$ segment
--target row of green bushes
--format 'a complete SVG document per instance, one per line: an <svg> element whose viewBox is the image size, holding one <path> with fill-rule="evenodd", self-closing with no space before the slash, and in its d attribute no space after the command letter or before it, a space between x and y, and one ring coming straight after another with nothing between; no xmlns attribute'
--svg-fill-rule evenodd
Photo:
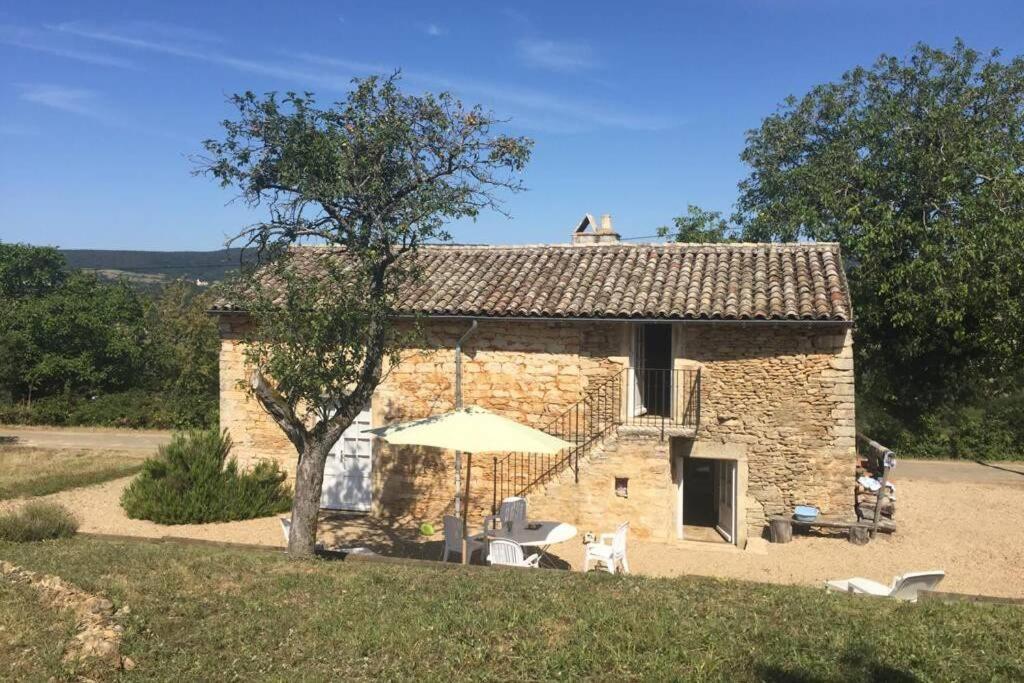
<svg viewBox="0 0 1024 683"><path fill-rule="evenodd" d="M858 416L859 430L905 457L926 458L948 458L978 460L1024 460L1024 391L1015 394L978 399L968 403L954 403L943 406L913 419L900 419L866 399L858 403Z"/></svg>
<svg viewBox="0 0 1024 683"><path fill-rule="evenodd" d="M146 389L131 389L125 391L88 396L61 394L36 399L30 404L26 402L0 402L0 423L31 425L76 426L100 426L159 429L186 428L207 428L215 426L219 420L216 396L203 395L180 397Z"/></svg>
<svg viewBox="0 0 1024 683"><path fill-rule="evenodd" d="M219 336L215 320L207 313L214 293L186 282L170 282L156 291L139 291L127 281L109 282L94 274L72 269L55 248L0 243L0 422L38 424L181 428L207 428L217 422Z"/></svg>

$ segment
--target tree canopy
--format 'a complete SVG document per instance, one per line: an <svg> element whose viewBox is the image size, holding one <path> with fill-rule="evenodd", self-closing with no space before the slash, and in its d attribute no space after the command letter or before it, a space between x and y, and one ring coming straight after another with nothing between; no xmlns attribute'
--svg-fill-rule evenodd
<svg viewBox="0 0 1024 683"><path fill-rule="evenodd" d="M1012 389L1024 370L1024 73L1024 58L1003 59L997 51L984 56L957 41L949 52L919 44L906 59L883 55L871 67L851 69L838 81L817 86L801 98L791 97L749 135L741 157L752 169L741 185L736 219L748 240L834 240L842 245L855 308L861 389L894 413L914 417L942 403Z"/></svg>
<svg viewBox="0 0 1024 683"><path fill-rule="evenodd" d="M64 258L57 249L46 247L36 247L24 244L0 243L0 301L10 302L25 297L42 295L63 283L68 274Z"/></svg>
<svg viewBox="0 0 1024 683"><path fill-rule="evenodd" d="M739 229L724 218L721 212L706 210L696 205L689 204L685 215L673 218L673 227L662 226L657 229L658 236L667 237L677 242L690 243L716 243L734 241L739 233Z"/></svg>
<svg viewBox="0 0 1024 683"><path fill-rule="evenodd" d="M531 141L497 132L501 121L479 107L468 108L449 94L406 95L396 77L356 79L346 99L321 108L311 93L257 96L251 92L232 97L239 117L224 122L224 139L207 141L199 170L234 188L249 205L266 208L268 219L242 230L235 239L260 253L260 265L230 289L229 297L249 314L251 326L245 340L246 358L252 370L248 387L299 452L290 552L312 553L325 457L333 445L370 398L382 375L385 360L403 346L394 321L396 296L402 283L417 276L413 254L422 243L448 240L447 222L476 217L482 209L502 209L497 192L523 189L517 175L529 160ZM309 254L292 248L303 244L325 245L312 269L302 267Z"/></svg>

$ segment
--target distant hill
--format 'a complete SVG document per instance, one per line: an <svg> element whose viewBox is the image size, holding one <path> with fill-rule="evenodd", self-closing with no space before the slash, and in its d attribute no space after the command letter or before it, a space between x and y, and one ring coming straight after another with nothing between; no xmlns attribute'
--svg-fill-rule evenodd
<svg viewBox="0 0 1024 683"><path fill-rule="evenodd" d="M153 251L71 249L60 250L71 267L96 272L99 276L109 279L125 278L143 287L149 287L180 279L203 283L211 283L221 280L229 273L239 268L241 249L234 248L214 251L177 251L173 252Z"/></svg>

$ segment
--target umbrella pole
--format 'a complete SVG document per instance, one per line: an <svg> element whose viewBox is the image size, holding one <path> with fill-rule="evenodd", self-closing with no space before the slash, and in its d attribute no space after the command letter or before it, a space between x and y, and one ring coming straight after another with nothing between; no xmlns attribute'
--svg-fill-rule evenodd
<svg viewBox="0 0 1024 683"><path fill-rule="evenodd" d="M455 485L454 506L454 515L459 516L462 514L463 504L461 491L462 487L461 468L462 464L462 452L458 450L455 451L454 467L455 471L454 480Z"/></svg>
<svg viewBox="0 0 1024 683"><path fill-rule="evenodd" d="M467 535L468 531L468 506L471 476L472 458L472 454L470 451L467 455L467 469L465 487L465 493L462 503L462 564L469 564Z"/></svg>

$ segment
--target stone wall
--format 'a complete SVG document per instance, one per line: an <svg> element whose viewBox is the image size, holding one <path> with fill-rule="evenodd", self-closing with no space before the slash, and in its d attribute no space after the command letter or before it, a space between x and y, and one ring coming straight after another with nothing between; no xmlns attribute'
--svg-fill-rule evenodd
<svg viewBox="0 0 1024 683"><path fill-rule="evenodd" d="M234 444L232 452L242 466L249 466L260 460L277 460L290 473L294 472L297 456L295 448L280 429L247 392L243 384L246 378L243 344L238 339L242 325L241 321L221 320L221 347L219 359L219 417L221 430L228 430Z"/></svg>
<svg viewBox="0 0 1024 683"><path fill-rule="evenodd" d="M698 325L677 327L674 341L677 367L700 367L702 372L701 426L696 439L646 437L622 430L581 467L579 483L568 473L528 497L532 517L571 520L582 531L611 532L619 522L629 520L633 537L669 541L678 537L680 457L695 457L737 461L737 543L742 546L748 537L760 535L769 515L790 513L795 504L807 503L819 506L825 514L853 514L854 434L852 335L849 331L802 326L772 326ZM628 498L616 495L615 478L629 478Z"/></svg>
<svg viewBox="0 0 1024 683"><path fill-rule="evenodd" d="M646 540L668 541L675 538L678 492L671 454L671 440L654 435L621 434L610 439L587 461L582 464L578 485L570 471L539 492L528 497L529 516L539 519L556 519L574 524L580 532L611 533L620 522L629 521L631 537ZM628 478L627 496L617 495L615 486L617 478Z"/></svg>
<svg viewBox="0 0 1024 683"><path fill-rule="evenodd" d="M588 327L565 323L514 323L481 321L478 330L465 342L463 350L463 405L478 405L516 421L542 429L580 399L588 385L625 366L616 362L622 337L621 327L609 324ZM387 424L444 412L454 408L454 342L467 330L467 323L430 323L424 327L425 348L404 352L400 363L391 370L374 398L374 424ZM374 468L377 513L397 518L434 519L451 512L454 489L453 453L428 449L394 448L379 443ZM471 515L477 519L491 512L493 463L496 453L474 455L470 507Z"/></svg>
<svg viewBox="0 0 1024 683"><path fill-rule="evenodd" d="M515 420L541 429L580 399L588 385L624 368L625 327L620 324L527 323L484 320L463 346L463 404L478 405ZM374 427L440 413L454 408L455 341L469 328L466 321L428 321L423 327L423 347L402 352L400 363L388 370L372 401ZM401 519L436 519L450 510L454 492L453 454L432 449L395 448L379 442L375 445L374 474L374 513ZM267 458L278 460L289 473L294 471L296 452L274 423L238 383L244 376L244 354L238 338L245 325L243 320L222 320L220 427L229 430L236 445L235 453L243 465ZM493 454L480 454L473 459L471 510L476 518L490 512Z"/></svg>
<svg viewBox="0 0 1024 683"><path fill-rule="evenodd" d="M701 427L690 455L742 460L748 476L737 505L750 533L759 533L769 515L789 512L796 503L812 503L827 513L846 513L852 506L854 431L852 334L841 328L798 325L701 325L676 325L674 336L676 367L702 367ZM587 387L628 365L629 324L502 322L485 320L465 344L463 359L464 404L480 406L541 429L580 398ZM629 519L636 537L673 538L678 510L670 442L634 437L607 445L607 454L584 466L580 484L561 482L530 498L536 514L546 511L557 519L578 519L585 529L610 531L618 521ZM391 369L372 400L374 426L450 411L454 400L454 343L469 326L464 322L427 322L423 347L403 352L401 364ZM393 448L377 443L374 466L374 513L402 520L435 520L450 509L454 491L453 455L429 449ZM295 462L294 448L237 382L243 377L242 351L229 324L224 331L221 358L221 426L231 432L241 462L274 457L291 472ZM471 514L477 519L490 511L493 454L479 454L473 460ZM615 476L630 477L630 498L615 497Z"/></svg>
<svg viewBox="0 0 1024 683"><path fill-rule="evenodd" d="M749 479L744 506L749 530L760 530L769 515L790 513L795 504L807 503L820 507L824 514L844 514L851 511L855 457L855 430L852 331L799 325L754 327L709 325L682 327L681 344L682 363L698 363L702 368L702 412L697 444L707 448L716 444L741 450L748 460Z"/></svg>

